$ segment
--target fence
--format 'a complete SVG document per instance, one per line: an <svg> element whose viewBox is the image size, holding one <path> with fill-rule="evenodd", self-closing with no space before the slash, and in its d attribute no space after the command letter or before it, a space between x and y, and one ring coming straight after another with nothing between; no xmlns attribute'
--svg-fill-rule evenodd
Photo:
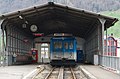
<svg viewBox="0 0 120 79"><path fill-rule="evenodd" d="M109 69L117 71L117 73L120 73L120 57L110 56L103 56L99 55L99 64Z"/></svg>

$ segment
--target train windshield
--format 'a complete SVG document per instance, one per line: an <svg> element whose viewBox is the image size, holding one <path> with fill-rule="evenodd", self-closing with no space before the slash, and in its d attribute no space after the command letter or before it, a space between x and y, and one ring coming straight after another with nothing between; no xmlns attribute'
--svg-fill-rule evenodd
<svg viewBox="0 0 120 79"><path fill-rule="evenodd" d="M72 40L69 44L69 48L72 49L73 49L73 44Z"/></svg>
<svg viewBox="0 0 120 79"><path fill-rule="evenodd" d="M65 42L64 44L64 48L67 49L69 48L69 46L68 42Z"/></svg>
<svg viewBox="0 0 120 79"><path fill-rule="evenodd" d="M62 42L60 41L56 41L58 42L54 42L54 49L61 49L62 47Z"/></svg>
<svg viewBox="0 0 120 79"><path fill-rule="evenodd" d="M66 50L73 49L73 41L63 41L65 42L59 41L55 41L53 44L54 51L63 51L63 49Z"/></svg>

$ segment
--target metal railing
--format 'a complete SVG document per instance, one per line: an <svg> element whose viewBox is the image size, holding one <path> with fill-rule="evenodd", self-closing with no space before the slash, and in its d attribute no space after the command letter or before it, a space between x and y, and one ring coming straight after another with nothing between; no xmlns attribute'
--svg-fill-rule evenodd
<svg viewBox="0 0 120 79"><path fill-rule="evenodd" d="M110 56L103 56L99 55L99 64L109 69L117 71L117 73L120 73L120 57Z"/></svg>

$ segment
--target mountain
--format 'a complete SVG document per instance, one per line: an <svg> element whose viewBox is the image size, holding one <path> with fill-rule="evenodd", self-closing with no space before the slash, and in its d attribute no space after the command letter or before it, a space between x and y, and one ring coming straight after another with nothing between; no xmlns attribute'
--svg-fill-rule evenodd
<svg viewBox="0 0 120 79"><path fill-rule="evenodd" d="M73 6L78 8L83 9L90 11L96 12L107 11L115 11L119 9L120 9L120 0L0 0L0 13L3 13L1 14L5 13L20 9L25 8L36 5L40 5L46 3L50 1L52 1L56 3L60 3L68 6Z"/></svg>

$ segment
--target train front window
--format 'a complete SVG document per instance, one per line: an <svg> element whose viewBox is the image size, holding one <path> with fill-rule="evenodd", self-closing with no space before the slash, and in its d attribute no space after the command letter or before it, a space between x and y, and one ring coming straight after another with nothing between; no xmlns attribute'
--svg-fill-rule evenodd
<svg viewBox="0 0 120 79"><path fill-rule="evenodd" d="M64 45L65 49L68 49L68 42L65 42Z"/></svg>
<svg viewBox="0 0 120 79"><path fill-rule="evenodd" d="M73 49L73 42L70 42L69 47L71 49Z"/></svg>
<svg viewBox="0 0 120 79"><path fill-rule="evenodd" d="M54 42L54 49L61 49L62 47L62 42L58 41L56 42Z"/></svg>

